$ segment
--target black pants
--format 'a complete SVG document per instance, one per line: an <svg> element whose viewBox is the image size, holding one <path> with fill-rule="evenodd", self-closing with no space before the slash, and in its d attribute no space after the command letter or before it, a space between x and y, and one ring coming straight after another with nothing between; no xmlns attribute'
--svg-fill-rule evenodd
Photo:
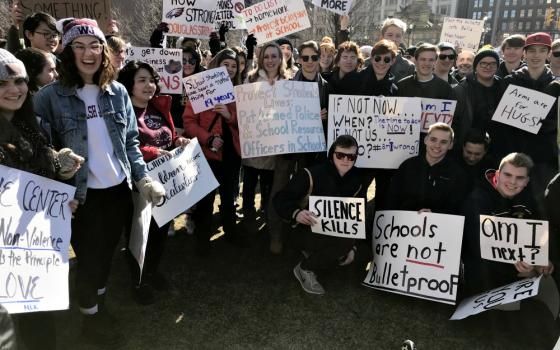
<svg viewBox="0 0 560 350"><path fill-rule="evenodd" d="M243 201L243 210L244 216L250 217L255 215L255 201L256 185L260 180L261 206L262 211L266 211L269 201L273 180L274 170L269 170L259 169L248 166L243 166L243 191L242 195Z"/></svg>
<svg viewBox="0 0 560 350"><path fill-rule="evenodd" d="M307 228L301 228L301 233L303 233L303 248L309 255L309 257L304 259L301 264L301 269L314 271L331 269L337 266L342 258L347 255L354 245L356 240L330 236L313 233Z"/></svg>
<svg viewBox="0 0 560 350"><path fill-rule="evenodd" d="M132 204L131 193L125 181L119 185L104 189L88 189L85 203L79 206L72 222L72 233L71 242L77 257L77 274L76 281L80 308L92 308L98 304L98 290L106 287L114 252L124 227L129 225L132 213Z"/></svg>

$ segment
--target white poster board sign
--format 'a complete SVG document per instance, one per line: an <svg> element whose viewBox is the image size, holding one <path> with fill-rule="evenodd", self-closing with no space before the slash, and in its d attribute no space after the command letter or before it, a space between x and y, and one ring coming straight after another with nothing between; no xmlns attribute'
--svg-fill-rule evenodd
<svg viewBox="0 0 560 350"><path fill-rule="evenodd" d="M41 311L63 310L69 308L69 296L68 275L69 269L68 256L71 233L71 222L72 214L68 203L74 198L75 188L65 184L29 173L0 165L0 303L11 313L23 313Z"/></svg>
<svg viewBox="0 0 560 350"><path fill-rule="evenodd" d="M430 126L438 122L442 122L446 124L451 126L453 119L456 107L457 101L453 100L435 99L422 98L421 101L422 108L421 123L421 133L427 133Z"/></svg>
<svg viewBox="0 0 560 350"><path fill-rule="evenodd" d="M341 197L309 196L309 210L316 215L316 224L311 226L312 232L336 237L358 239L365 239L365 202L364 198Z"/></svg>
<svg viewBox="0 0 560 350"><path fill-rule="evenodd" d="M484 20L478 20L459 18L446 17L443 22L441 35L439 42L448 42L452 44L456 47L475 52L478 50L480 44L481 36L484 30Z"/></svg>
<svg viewBox="0 0 560 350"><path fill-rule="evenodd" d="M285 80L275 81L272 86L267 82L260 82L235 86L235 92L242 158L250 158L262 156L292 153L318 152L326 151L326 146L320 114L320 103L317 83Z"/></svg>
<svg viewBox="0 0 560 350"><path fill-rule="evenodd" d="M509 218L480 215L480 239L481 257L488 260L514 264L518 261L524 262L530 265L548 266L549 236L548 221Z"/></svg>
<svg viewBox="0 0 560 350"><path fill-rule="evenodd" d="M138 283L140 283L143 269L148 238L149 236L149 231L152 215L152 206L151 202L143 198L143 196L138 192L134 191L132 192L133 206L133 213L129 244L129 248L130 252L137 262L140 270Z"/></svg>
<svg viewBox="0 0 560 350"><path fill-rule="evenodd" d="M541 121L545 118L555 103L555 98L549 95L530 89L510 84L507 88L492 118L492 120L535 134L538 133L542 125Z"/></svg>
<svg viewBox="0 0 560 350"><path fill-rule="evenodd" d="M125 64L133 60L138 60L150 64L156 70L160 77L160 88L162 93L167 94L181 94L182 90L181 81L183 72L182 59L182 49L176 49L154 48L146 47L128 47L126 50L126 55Z"/></svg>
<svg viewBox="0 0 560 350"><path fill-rule="evenodd" d="M462 216L404 211L378 211L374 217L373 238L373 250L374 260L363 283L370 287L391 292L448 304L455 304L459 279L459 268L464 219Z"/></svg>
<svg viewBox="0 0 560 350"><path fill-rule="evenodd" d="M219 186L207 161L204 156L197 139L193 138L185 148L179 147L172 151L172 156L163 156L147 163L148 173L152 179L159 181L165 188L166 194L162 202L152 206L152 213L155 221L160 227L174 218L195 204L201 199Z"/></svg>
<svg viewBox="0 0 560 350"><path fill-rule="evenodd" d="M352 135L357 141L359 146L356 166L366 168L378 168L397 169L403 161L418 154L420 132L421 102L420 98L401 97L330 95L329 100L328 132L327 136L329 146L340 135Z"/></svg>
<svg viewBox="0 0 560 350"><path fill-rule="evenodd" d="M536 276L536 277L520 280L502 287L497 288L484 293L467 298L460 303L450 320L460 320L470 316L475 315L490 309L520 301L534 296L538 294L540 281L542 276Z"/></svg>
<svg viewBox="0 0 560 350"><path fill-rule="evenodd" d="M183 84L187 95L196 114L208 110L213 109L216 104L227 104L235 101L234 90L233 84L226 69L224 66L208 70L183 78Z"/></svg>
<svg viewBox="0 0 560 350"><path fill-rule="evenodd" d="M266 0L253 5L244 9L243 12L248 33L254 35L260 45L297 32L310 28L310 22L303 0Z"/></svg>
<svg viewBox="0 0 560 350"><path fill-rule="evenodd" d="M352 7L353 0L311 0L314 6L322 8L340 15L347 15Z"/></svg>
<svg viewBox="0 0 560 350"><path fill-rule="evenodd" d="M173 36L182 36L191 38L208 39L210 35L215 29L215 21L217 4L216 0L162 0L163 8L162 17L162 21L169 24L169 31L166 35Z"/></svg>
<svg viewBox="0 0 560 350"><path fill-rule="evenodd" d="M230 30L237 30L246 29L246 26L243 15L243 10L245 9L245 5L244 0L217 0L216 19L216 32L222 24L226 24Z"/></svg>

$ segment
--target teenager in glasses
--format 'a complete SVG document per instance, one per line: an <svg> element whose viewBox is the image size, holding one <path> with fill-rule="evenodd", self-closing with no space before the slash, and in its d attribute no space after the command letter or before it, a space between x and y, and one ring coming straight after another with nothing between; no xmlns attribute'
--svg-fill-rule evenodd
<svg viewBox="0 0 560 350"><path fill-rule="evenodd" d="M552 50L550 58L550 62L549 66L556 80L560 80L560 39L556 39L552 44Z"/></svg>
<svg viewBox="0 0 560 350"><path fill-rule="evenodd" d="M183 77L187 77L205 70L201 63L201 57L199 51L191 47L185 47L183 51L182 65L183 69ZM185 109L186 102L188 101L184 88L182 88L182 94L172 94L172 102L171 113L175 127L182 129L183 127L183 120L182 116Z"/></svg>
<svg viewBox="0 0 560 350"><path fill-rule="evenodd" d="M25 47L33 47L50 53L54 53L58 46L60 35L56 28L56 20L48 14L43 12L39 12L25 18L20 3L14 2L11 8L11 16L13 24L8 30L7 41L7 46L8 50L14 53L24 48L21 44L19 36L19 30L22 26Z"/></svg>
<svg viewBox="0 0 560 350"><path fill-rule="evenodd" d="M307 200L309 195L318 196L343 197L357 197L361 190L361 178L355 165L358 146L357 142L352 136L344 135L338 137L329 149L327 160L315 166L301 169L290 181L287 186L274 197L273 203L280 216L292 223L294 239L298 239L304 257L298 265L292 271L306 293L322 295L326 292L317 279L317 271L331 269L339 265L346 265L352 262L354 257L354 240L350 238L341 238L312 233L310 227L316 220L314 215L308 208Z"/></svg>
<svg viewBox="0 0 560 350"><path fill-rule="evenodd" d="M455 48L451 43L446 42L442 42L437 45L439 52L434 71L434 74L441 79L448 82L452 87L456 86L458 82L451 73L451 71L454 66L456 61L457 55Z"/></svg>

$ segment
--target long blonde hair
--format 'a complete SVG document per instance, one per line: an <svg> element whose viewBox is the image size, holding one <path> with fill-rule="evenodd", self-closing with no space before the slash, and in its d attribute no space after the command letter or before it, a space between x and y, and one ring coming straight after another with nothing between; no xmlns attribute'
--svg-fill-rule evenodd
<svg viewBox="0 0 560 350"><path fill-rule="evenodd" d="M281 64L279 66L277 74L278 79L289 79L288 74L286 70L286 63L284 58L280 46L273 42L269 42L271 43L264 44L260 49L259 55L257 63L257 67L251 71L248 75L248 81L252 83L257 81L259 77L259 70L264 68L264 57L266 49L272 47L276 49L279 56L281 60Z"/></svg>

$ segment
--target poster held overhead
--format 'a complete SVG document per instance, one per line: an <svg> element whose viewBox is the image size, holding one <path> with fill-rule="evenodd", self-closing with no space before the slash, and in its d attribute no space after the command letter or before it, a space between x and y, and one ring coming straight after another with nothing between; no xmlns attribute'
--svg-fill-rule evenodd
<svg viewBox="0 0 560 350"><path fill-rule="evenodd" d="M335 13L341 15L347 15L352 7L353 0L313 0L312 3L316 6Z"/></svg>
<svg viewBox="0 0 560 350"><path fill-rule="evenodd" d="M480 44L481 36L484 31L484 20L477 20L461 18L446 17L443 22L441 35L439 42L448 42L454 45L455 48L460 48L471 51L477 52Z"/></svg>
<svg viewBox="0 0 560 350"><path fill-rule="evenodd" d="M208 39L210 35L215 29L215 22L217 3L215 0L163 0L162 22L169 23L169 31L166 35L173 36L181 36L200 39Z"/></svg>

